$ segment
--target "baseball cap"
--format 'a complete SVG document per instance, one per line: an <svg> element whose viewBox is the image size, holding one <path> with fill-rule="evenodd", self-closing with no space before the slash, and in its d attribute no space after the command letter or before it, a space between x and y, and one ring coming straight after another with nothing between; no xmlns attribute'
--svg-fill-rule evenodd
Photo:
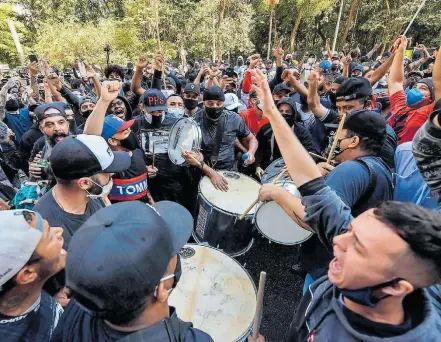
<svg viewBox="0 0 441 342"><path fill-rule="evenodd" d="M0 287L17 274L29 260L39 243L43 235L44 223L40 214L29 210L6 210L0 212ZM31 226L26 219L27 215L31 213L35 215L37 222L36 228Z"/></svg>
<svg viewBox="0 0 441 342"><path fill-rule="evenodd" d="M73 180L92 176L99 173L116 173L124 171L129 168L131 161L130 155L126 152L112 152L106 141L103 137L92 135L81 134L76 136L69 136L61 141L52 149L50 157L50 163L53 174L58 178L66 180Z"/></svg>
<svg viewBox="0 0 441 342"><path fill-rule="evenodd" d="M224 107L228 110L233 110L239 107L240 105L239 99L238 99L237 95L236 95L232 93L226 93L225 96Z"/></svg>
<svg viewBox="0 0 441 342"><path fill-rule="evenodd" d="M222 90L219 86L211 86L207 88L206 88L203 93L203 101L212 100L226 101L225 100L225 95Z"/></svg>
<svg viewBox="0 0 441 342"><path fill-rule="evenodd" d="M187 83L184 89L184 93L194 93L198 95L201 93L201 90L199 85L192 83Z"/></svg>
<svg viewBox="0 0 441 342"><path fill-rule="evenodd" d="M165 111L167 110L166 103L166 98L162 92L160 90L156 89L148 89L143 95L142 97L143 101L143 106L148 112L159 111Z"/></svg>
<svg viewBox="0 0 441 342"><path fill-rule="evenodd" d="M170 85L174 86L175 90L176 88L176 83L174 79L170 77L168 77L166 79L165 78L166 84L170 84Z"/></svg>
<svg viewBox="0 0 441 342"><path fill-rule="evenodd" d="M274 88L272 93L273 95L278 93L282 91L287 91L289 93L291 91L289 87L284 83L283 83L276 85Z"/></svg>
<svg viewBox="0 0 441 342"><path fill-rule="evenodd" d="M361 77L351 77L342 82L336 94L336 100L338 101L358 99L373 95L372 94L372 87L368 79Z"/></svg>
<svg viewBox="0 0 441 342"><path fill-rule="evenodd" d="M62 116L66 118L65 106L65 103L61 102L54 102L52 103L46 104L42 104L35 108L34 113L36 116L39 123L47 117ZM51 109L55 109L60 112L58 113L45 114L46 110Z"/></svg>
<svg viewBox="0 0 441 342"><path fill-rule="evenodd" d="M328 60L324 60L319 63L319 65L320 69L325 70L331 70L331 64Z"/></svg>
<svg viewBox="0 0 441 342"><path fill-rule="evenodd" d="M165 273L170 260L174 257L188 240L193 229L193 219L190 213L182 206L176 203L168 201L157 202L155 208L138 201L129 201L115 204L100 210L90 217L74 235L69 245L66 267L66 285L73 290L73 295L82 306L98 315L118 309L126 298L137 297L141 301L153 293Z"/></svg>
<svg viewBox="0 0 441 342"><path fill-rule="evenodd" d="M114 115L109 115L105 117L103 126L102 135L101 133L102 136L106 141L118 132L121 132L128 128L132 126L135 121L135 119L129 120L130 121L125 121L118 117Z"/></svg>
<svg viewBox="0 0 441 342"><path fill-rule="evenodd" d="M357 70L363 72L364 72L364 67L361 65L356 65L352 70L352 72Z"/></svg>
<svg viewBox="0 0 441 342"><path fill-rule="evenodd" d="M369 137L382 139L386 134L386 122L383 116L377 112L370 110L360 110L352 113L347 117L343 126L343 129L348 129L360 135Z"/></svg>

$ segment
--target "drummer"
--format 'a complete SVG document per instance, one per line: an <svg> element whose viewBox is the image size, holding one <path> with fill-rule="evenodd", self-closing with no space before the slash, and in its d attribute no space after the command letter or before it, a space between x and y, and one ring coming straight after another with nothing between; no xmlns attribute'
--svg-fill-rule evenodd
<svg viewBox="0 0 441 342"><path fill-rule="evenodd" d="M227 191L228 187L227 180L212 170L237 170L237 166L235 158L235 139L238 138L242 145L249 146L248 155L248 164L253 164L255 160L255 155L258 144L256 138L249 130L240 116L235 113L226 110L224 107L225 96L220 87L216 86L205 88L203 95L204 110L196 113L194 119L200 126L202 135L201 154L189 152L192 156L197 158L199 162L191 161L188 155L186 158L189 163L198 166L204 174L210 177L212 183L218 190Z"/></svg>

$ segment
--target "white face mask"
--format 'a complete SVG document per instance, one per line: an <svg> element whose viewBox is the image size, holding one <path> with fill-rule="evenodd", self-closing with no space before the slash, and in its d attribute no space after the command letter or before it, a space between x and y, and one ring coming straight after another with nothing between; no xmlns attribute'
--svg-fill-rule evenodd
<svg viewBox="0 0 441 342"><path fill-rule="evenodd" d="M95 182L90 178L88 178L90 181L102 189L100 194L91 194L87 191L89 190L85 190L87 193L87 197L91 199L95 199L102 198L108 195L110 192L113 186L113 181L111 178L110 180L106 185L102 186L99 184Z"/></svg>
<svg viewBox="0 0 441 342"><path fill-rule="evenodd" d="M161 91L166 98L167 100L173 93L174 95L174 91L173 90L163 89Z"/></svg>
<svg viewBox="0 0 441 342"><path fill-rule="evenodd" d="M308 58L307 62L309 63L307 64L313 64L314 62L314 58Z"/></svg>
<svg viewBox="0 0 441 342"><path fill-rule="evenodd" d="M174 108L168 107L167 110L167 116L169 116L175 118L181 118L184 114L184 109L182 108L178 108L172 107Z"/></svg>

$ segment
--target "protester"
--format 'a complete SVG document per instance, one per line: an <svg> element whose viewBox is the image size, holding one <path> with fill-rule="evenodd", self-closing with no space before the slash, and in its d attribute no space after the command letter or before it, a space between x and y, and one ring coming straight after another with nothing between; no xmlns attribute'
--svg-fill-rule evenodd
<svg viewBox="0 0 441 342"><path fill-rule="evenodd" d="M0 214L0 245L1 249L0 260L0 332L3 340L13 342L17 341L30 342L44 342L49 341L58 323L63 310L59 304L45 292L42 288L47 279L65 267L66 257L66 251L63 247L62 228L50 226L38 213L24 210L2 210Z"/></svg>
<svg viewBox="0 0 441 342"><path fill-rule="evenodd" d="M246 125L252 133L256 136L261 128L263 126L269 122L267 118L263 116L263 113L261 109L260 104L257 99L257 95L254 91L250 91L248 98L249 105L247 110L240 113L241 118L243 119Z"/></svg>
<svg viewBox="0 0 441 342"><path fill-rule="evenodd" d="M183 93L184 111L184 115L188 117L191 117L195 115L201 109L198 107L199 99L201 92L199 85L192 83L187 83L184 89Z"/></svg>

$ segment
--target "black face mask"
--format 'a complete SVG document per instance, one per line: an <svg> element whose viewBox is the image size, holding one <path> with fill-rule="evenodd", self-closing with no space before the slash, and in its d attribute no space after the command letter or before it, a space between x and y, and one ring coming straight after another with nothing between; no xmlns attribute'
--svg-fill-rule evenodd
<svg viewBox="0 0 441 342"><path fill-rule="evenodd" d="M339 139L337 142L332 159L333 159L348 149L345 149L341 148L340 143L341 145L341 141L352 138L353 137L346 137L348 138Z"/></svg>
<svg viewBox="0 0 441 342"><path fill-rule="evenodd" d="M295 121L295 117L292 115L282 115L283 117L291 128L292 126L293 124L294 126Z"/></svg>
<svg viewBox="0 0 441 342"><path fill-rule="evenodd" d="M76 135L77 127L76 121L73 118L72 120L68 120L69 124L69 131L71 134Z"/></svg>
<svg viewBox="0 0 441 342"><path fill-rule="evenodd" d="M239 59L237 63L238 66L242 66L243 64L243 60Z"/></svg>
<svg viewBox="0 0 441 342"><path fill-rule="evenodd" d="M45 97L45 91L43 90L39 90L39 94L40 98L44 99Z"/></svg>
<svg viewBox="0 0 441 342"><path fill-rule="evenodd" d="M135 150L138 146L136 139L136 138L131 132L128 137L126 139L122 140L120 140L120 143L121 147L122 147L130 151L131 151Z"/></svg>
<svg viewBox="0 0 441 342"><path fill-rule="evenodd" d="M198 100L188 99L183 99L184 105L185 108L191 111L192 110L196 108L198 104Z"/></svg>
<svg viewBox="0 0 441 342"><path fill-rule="evenodd" d="M359 289L341 289L342 296L349 299L361 305L368 306L374 308L377 306L380 301L390 296L391 295L386 295L380 298L373 297L373 292L380 289L397 284L400 281L405 279L402 278L395 278L393 280L379 284L375 286L367 287Z"/></svg>
<svg viewBox="0 0 441 342"><path fill-rule="evenodd" d="M20 102L16 99L10 98L12 99L7 100L5 104L5 107L6 111L10 112L14 112L19 110L20 106Z"/></svg>
<svg viewBox="0 0 441 342"><path fill-rule="evenodd" d="M338 66L334 65L331 66L331 71L335 72L339 70Z"/></svg>
<svg viewBox="0 0 441 342"><path fill-rule="evenodd" d="M390 98L388 97L384 97L380 98L377 98L377 102L381 105L381 109L385 109L389 107L390 105Z"/></svg>
<svg viewBox="0 0 441 342"><path fill-rule="evenodd" d="M88 118L93 111L94 110L90 109L85 111L84 111L81 113L83 117Z"/></svg>
<svg viewBox="0 0 441 342"><path fill-rule="evenodd" d="M220 117L223 111L223 108L210 108L206 107L205 110L206 114L208 119L212 121L217 121Z"/></svg>
<svg viewBox="0 0 441 342"><path fill-rule="evenodd" d="M152 114L152 126L156 126L155 127L159 126L162 122L162 115L157 116L153 116Z"/></svg>
<svg viewBox="0 0 441 342"><path fill-rule="evenodd" d="M181 259L179 253L177 256L177 263L176 267L174 280L173 287L174 288L176 287L181 277L182 273Z"/></svg>

